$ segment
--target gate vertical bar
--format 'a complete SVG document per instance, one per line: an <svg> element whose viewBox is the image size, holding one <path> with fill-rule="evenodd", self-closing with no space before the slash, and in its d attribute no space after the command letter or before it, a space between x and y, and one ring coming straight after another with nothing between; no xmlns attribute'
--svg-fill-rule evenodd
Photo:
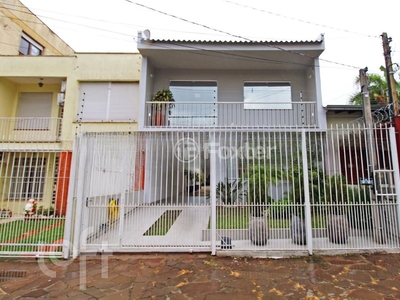
<svg viewBox="0 0 400 300"><path fill-rule="evenodd" d="M400 179L399 162L397 146L395 128L390 126L389 131L390 146L391 150L392 162L394 173L394 180L396 192L397 213L398 217L397 223L400 232Z"/></svg>
<svg viewBox="0 0 400 300"><path fill-rule="evenodd" d="M311 217L310 196L309 189L308 166L307 153L306 133L304 129L302 131L302 157L304 177L304 181L305 213L306 236L307 244L307 246L309 254L312 255L313 250L312 247L312 226Z"/></svg>
<svg viewBox="0 0 400 300"><path fill-rule="evenodd" d="M122 171L122 179L121 194L121 198L119 204L118 203L119 209L119 233L118 241L119 247L122 247L122 238L124 230L125 209L126 201L126 197L128 182L128 177L129 171L127 170L128 166L130 166L129 162L126 160L128 159L130 154L129 153L125 153L124 157L125 159L125 163L123 164L124 168ZM134 152L136 156L136 153L137 149L136 148Z"/></svg>
<svg viewBox="0 0 400 300"><path fill-rule="evenodd" d="M216 157L218 149L215 144L215 132L212 132L210 136L210 142L211 140L210 147L210 186L211 208L211 225L211 254L216 256L216 188L215 190L216 184Z"/></svg>
<svg viewBox="0 0 400 300"><path fill-rule="evenodd" d="M78 143L77 137L75 137L72 155L72 160L70 173L69 175L70 177L68 190L67 205L65 217L65 224L63 244L63 258L68 259L71 252L70 246L72 245L71 238L72 238L71 234L73 226L72 224L74 220L74 193L76 181L77 169L77 160L79 148Z"/></svg>
<svg viewBox="0 0 400 300"><path fill-rule="evenodd" d="M81 226L82 222L81 217L83 208L85 204L84 194L85 172L86 167L87 147L87 138L86 133L82 133L81 140L79 151L79 161L78 174L82 176L82 178L78 177L77 194L76 198L77 198L76 212L75 217L75 227L73 239L73 258L76 258L79 254L81 235Z"/></svg>

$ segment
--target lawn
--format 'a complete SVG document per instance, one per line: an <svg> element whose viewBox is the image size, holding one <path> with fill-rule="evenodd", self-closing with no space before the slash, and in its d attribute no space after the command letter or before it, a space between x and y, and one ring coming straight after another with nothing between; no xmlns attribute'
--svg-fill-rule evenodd
<svg viewBox="0 0 400 300"><path fill-rule="evenodd" d="M167 210L162 214L158 220L157 219L144 234L146 236L161 236L166 235L169 230L182 211L183 210Z"/></svg>
<svg viewBox="0 0 400 300"><path fill-rule="evenodd" d="M217 207L217 229L248 229L249 217L251 213L251 207ZM285 218L276 218L268 217L269 229L290 228L291 215ZM326 224L324 215L316 214L312 216L312 228L325 228L325 224ZM210 221L209 223L208 229L210 229Z"/></svg>
<svg viewBox="0 0 400 300"><path fill-rule="evenodd" d="M46 219L44 220L18 220L3 224L0 224L0 243L5 243L5 245L0 246L0 251L37 251L39 244L49 245L58 240L63 238L64 232L64 220L54 219ZM8 244L14 244L12 245L6 245Z"/></svg>

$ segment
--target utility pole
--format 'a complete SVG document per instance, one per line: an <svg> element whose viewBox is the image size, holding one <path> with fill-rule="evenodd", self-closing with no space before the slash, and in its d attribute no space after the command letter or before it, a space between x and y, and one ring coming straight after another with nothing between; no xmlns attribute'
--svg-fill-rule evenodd
<svg viewBox="0 0 400 300"><path fill-rule="evenodd" d="M375 169L375 164L376 160L374 146L374 136L372 115L371 108L371 104L369 95L368 80L367 74L368 68L367 67L359 70L359 74L361 89L361 94L363 106L363 110L364 124L366 129L366 133L368 157L368 174L370 179L373 178L373 174Z"/></svg>
<svg viewBox="0 0 400 300"><path fill-rule="evenodd" d="M359 72L360 83L361 89L361 94L363 107L363 111L364 125L369 128L372 127L372 119L371 104L369 96L368 81L367 73L369 68L365 67L364 69L360 69Z"/></svg>
<svg viewBox="0 0 400 300"><path fill-rule="evenodd" d="M377 196L375 192L377 182L375 177L376 165L376 154L374 144L375 138L374 131L374 127L372 117L370 97L369 98L368 79L367 75L368 67L359 70L359 74L361 89L361 94L363 106L363 113L366 137L367 144L368 162L368 171L367 169L368 178L373 181L368 182L371 192L371 199L373 204L377 204ZM373 231L374 241L378 243L385 243L386 241L384 232L382 230L381 222L380 218L378 217L382 215L379 205L373 205L371 210L372 216Z"/></svg>
<svg viewBox="0 0 400 300"><path fill-rule="evenodd" d="M389 103L394 105L393 106L393 111L395 118L399 113L399 111L397 95L396 86L394 78L393 66L391 58L391 52L390 43L392 40L392 38L388 38L387 33L383 32L381 36L382 36L382 39L384 54L385 61L386 77L388 85ZM392 116L390 120L393 120Z"/></svg>

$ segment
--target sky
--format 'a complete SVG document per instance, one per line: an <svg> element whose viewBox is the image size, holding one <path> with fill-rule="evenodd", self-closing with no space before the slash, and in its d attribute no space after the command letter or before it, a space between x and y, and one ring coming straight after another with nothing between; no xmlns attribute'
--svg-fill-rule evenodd
<svg viewBox="0 0 400 300"><path fill-rule="evenodd" d="M392 62L400 64L400 33L399 18L395 13L394 0L382 0L378 2L370 0L338 0L334 1L306 0L301 1L293 0L270 1L266 0L203 0L199 1L187 0L112 0L20 0L62 39L77 52L137 52L136 43L137 32L149 29L152 39L198 40L225 40L290 41L316 40L322 32L325 38L325 50L320 57L320 67L323 105L347 104L351 94L359 91L359 87L355 85L355 80L359 73L359 69L368 67L370 73L384 74L378 69L385 64L383 53L381 33L386 32L391 39ZM396 72L395 79L399 80L400 72Z"/></svg>

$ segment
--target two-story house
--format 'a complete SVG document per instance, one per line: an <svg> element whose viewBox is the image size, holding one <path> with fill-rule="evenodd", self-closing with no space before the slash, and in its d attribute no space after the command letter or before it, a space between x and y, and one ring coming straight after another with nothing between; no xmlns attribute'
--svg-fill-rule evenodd
<svg viewBox="0 0 400 300"><path fill-rule="evenodd" d="M29 199L35 199L37 208L49 209L54 206L56 216L65 216L66 212L74 141L76 136L88 131L137 131L139 91L140 57L139 53L76 53L18 0L7 0L0 4L0 24L4 29L0 37L0 62L1 66L0 77L0 209L10 210L15 218L23 218L25 206Z"/></svg>
<svg viewBox="0 0 400 300"><path fill-rule="evenodd" d="M162 170L145 173L148 191L146 202L151 202L171 194L162 183L159 189L161 178L170 178L174 191L182 191L180 185L183 181L176 177L185 178L184 174L199 173L202 181L216 184L224 179L233 180L242 176L248 169L237 155L231 155L229 159L218 159L219 155L212 165L210 153L218 150L209 148L217 143L220 150L222 146L232 151L232 148L244 152L251 148L258 147L260 151L272 151L267 144L261 147L248 136L254 132L280 131L303 128L318 130L326 130L326 114L322 105L319 61L319 57L324 50L324 35L313 41L201 41L179 40L152 40L139 33L137 46L142 56L142 71L140 83L140 115L139 126L140 130L150 131L179 132L175 145L186 162L164 174ZM175 101L164 107L165 116L160 124L156 123L156 114L154 98L158 90L169 89L172 93ZM164 148L154 147L147 156L149 166L157 155L160 165L179 161L165 155L161 156L156 152ZM188 153L178 147L198 147L201 154L192 159L188 159ZM212 129L220 132L214 138L204 136ZM189 144L176 145L181 138L186 138ZM214 171L215 179L211 178ZM171 151L171 156L176 155Z"/></svg>

